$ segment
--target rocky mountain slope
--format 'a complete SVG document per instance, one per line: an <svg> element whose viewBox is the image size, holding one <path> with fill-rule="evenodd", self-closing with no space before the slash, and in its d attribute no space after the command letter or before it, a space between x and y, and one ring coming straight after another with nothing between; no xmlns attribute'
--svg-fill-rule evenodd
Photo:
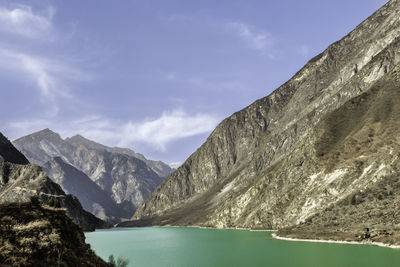
<svg viewBox="0 0 400 267"><path fill-rule="evenodd" d="M71 195L66 195L59 185L50 180L47 175L43 172L39 166L35 165L31 165L21 153L13 147L11 143L2 135L0 135L0 143L5 144L0 147L0 154L3 158L0 162L0 203L15 203L28 202L32 196L38 196L42 203L47 203L51 201L57 200L61 207L65 208L68 216L85 231L93 231L97 228L105 228L109 225L88 212L84 211L77 198ZM17 164L10 162L10 160L16 162L16 159L23 164Z"/></svg>
<svg viewBox="0 0 400 267"><path fill-rule="evenodd" d="M166 175L172 170L166 164L145 159L142 155L128 149L107 147L84 138L80 136L76 136L63 140L60 135L47 129L21 138L14 141L14 145L30 160L44 167L49 176L55 181L59 182L65 191L73 193L82 201L84 208L103 219L113 222L126 218L130 218L134 212L162 181L164 177L157 174ZM95 183L90 183L89 179Z"/></svg>
<svg viewBox="0 0 400 267"><path fill-rule="evenodd" d="M83 145L89 148L100 150L105 150L110 152L120 154L124 154L136 158L145 162L147 166L151 168L157 175L163 178L167 177L167 176L173 172L173 169L167 164L161 161L156 161L150 160L145 157L141 154L127 148L113 147L109 147L92 141L85 138L80 135L76 135L66 139L66 143L67 142L76 146Z"/></svg>
<svg viewBox="0 0 400 267"><path fill-rule="evenodd" d="M85 237L81 229L70 220L65 214L64 209L57 209L46 206L41 206L38 202L16 203L0 204L0 266L110 266L95 254L85 242Z"/></svg>
<svg viewBox="0 0 400 267"><path fill-rule="evenodd" d="M184 164L164 181L134 215L135 222L122 224L122 226L148 224L194 225L218 227L237 227L275 229L297 225L311 218L317 222L316 217L323 218L325 211L336 205L337 223L345 224L347 199L355 195L364 195L366 191L375 186L381 190L384 185L390 185L398 178L399 170L400 140L398 134L400 127L398 118L400 110L400 0L391 0L348 35L311 60L291 79L268 96L257 101L221 122L200 148L186 160ZM389 193L377 194L384 202L380 202L382 212L389 215L383 218L375 211L375 194L370 193L364 210L352 214L355 220L366 220L365 213L371 216L369 224L375 222L388 226L396 224L396 220L390 219L389 209L396 203ZM385 201L391 204L384 207ZM323 225L324 218L318 222Z"/></svg>
<svg viewBox="0 0 400 267"><path fill-rule="evenodd" d="M55 182L61 186L65 193L77 196L84 209L89 211L97 217L109 222L114 223L120 222L120 218L130 218L131 212L125 210L115 202L113 198L103 190L84 173L71 165L67 164L59 157L55 157L44 164L43 169L51 178Z"/></svg>
<svg viewBox="0 0 400 267"><path fill-rule="evenodd" d="M279 230L277 234L281 237L308 239L359 241L370 241L383 243L393 245L400 245L400 180L397 174L387 176L377 183L370 184L365 190L353 193L337 203L334 203L321 212L314 215L301 224Z"/></svg>

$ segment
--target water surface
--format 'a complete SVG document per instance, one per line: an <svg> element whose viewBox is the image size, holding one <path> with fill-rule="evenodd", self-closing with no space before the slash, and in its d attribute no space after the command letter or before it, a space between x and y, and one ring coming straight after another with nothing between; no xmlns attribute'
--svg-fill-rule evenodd
<svg viewBox="0 0 400 267"><path fill-rule="evenodd" d="M86 240L100 257L106 260L111 253L116 257L122 256L130 260L130 266L160 267L165 266L177 267L184 266L199 266L203 267L212 266L269 266L274 267L287 266L312 267L363 266L367 267L371 266L400 266L400 249L394 249L365 245L353 245L282 241L273 239L270 232L256 232L237 230L226 230L187 228L159 227L150 227L146 228L119 228L108 230L100 230L90 233L86 233Z"/></svg>

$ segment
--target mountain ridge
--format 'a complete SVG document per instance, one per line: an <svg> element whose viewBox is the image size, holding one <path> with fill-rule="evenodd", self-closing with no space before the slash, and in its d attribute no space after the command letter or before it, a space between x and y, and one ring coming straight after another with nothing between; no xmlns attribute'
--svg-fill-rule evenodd
<svg viewBox="0 0 400 267"><path fill-rule="evenodd" d="M257 101L222 121L199 149L190 156L181 167L164 181L134 215L135 222L122 223L122 227L140 223L156 225L192 225L224 228L229 227L273 229L296 225L303 222L350 195L366 188L371 184L385 179L389 173L394 172L390 151L398 150L395 142L388 142L382 137L389 136L394 141L393 133L379 126L386 123L384 113L392 119L398 110L385 110L390 99L397 99L398 95L394 93L399 83L398 74L399 69L400 1L392 0L385 5L343 38L330 46L322 53L312 59L288 81L268 96ZM350 113L337 132L333 124L347 113L338 110L364 101L363 94L369 94L380 102L371 114L358 118L366 112L363 106L356 115L351 113L351 108L344 109ZM355 124L361 119L368 119L370 124ZM398 124L390 121L390 127L397 130ZM350 150L351 145L360 150Z"/></svg>
<svg viewBox="0 0 400 267"><path fill-rule="evenodd" d="M48 129L45 129L20 138L14 141L15 146L31 160L37 164L46 167L45 170L53 180L59 182L63 187L65 191L71 191L81 200L86 210L113 224L130 218L138 207L150 194L164 178L158 175L153 169L157 169L160 174L167 170L163 168L163 163L159 166L153 161L148 160L143 157L147 162L137 158L137 153L129 149L111 148L77 135L70 138L62 139L60 135ZM76 179L73 175L77 175L81 179ZM167 173L171 170L168 166ZM105 197L106 193L111 197ZM71 180L80 185L72 183Z"/></svg>

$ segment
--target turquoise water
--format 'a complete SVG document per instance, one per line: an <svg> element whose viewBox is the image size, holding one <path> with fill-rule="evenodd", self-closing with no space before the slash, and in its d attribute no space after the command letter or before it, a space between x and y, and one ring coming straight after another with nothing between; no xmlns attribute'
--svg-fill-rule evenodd
<svg viewBox="0 0 400 267"><path fill-rule="evenodd" d="M281 241L272 239L270 232L256 232L237 230L226 230L187 228L157 227L147 228L120 228L108 230L101 230L91 233L86 233L86 240L98 255L107 261L109 254L114 254L115 257L122 256L130 260L129 266L141 267L142 266L156 267L169 266L173 267L188 266L199 266L203 267L212 266L268 266L275 267L286 266L307 267L374 266L400 266L400 249L394 249L363 245L326 244L322 243L296 242Z"/></svg>

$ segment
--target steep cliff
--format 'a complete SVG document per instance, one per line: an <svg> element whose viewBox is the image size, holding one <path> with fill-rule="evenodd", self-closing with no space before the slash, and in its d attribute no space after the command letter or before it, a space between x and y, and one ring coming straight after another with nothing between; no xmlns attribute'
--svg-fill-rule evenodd
<svg viewBox="0 0 400 267"><path fill-rule="evenodd" d="M45 167L45 170L52 179L60 183L64 190L73 192L84 203L84 207L89 211L113 223L119 220L130 218L136 210L161 182L164 178L156 173L153 168L162 173L169 172L163 168L164 164L158 165L146 159L150 165L138 158L138 154L128 149L106 147L80 136L76 136L63 140L60 135L46 129L13 141L15 145L31 161ZM85 175L89 178L112 199L114 205L98 190L90 183L86 181ZM81 179L73 176L78 175Z"/></svg>
<svg viewBox="0 0 400 267"><path fill-rule="evenodd" d="M239 227L273 229L299 224L314 216L320 215L328 208L359 192L363 192L372 185L377 185L399 173L398 169L400 150L398 132L400 128L398 120L400 95L399 69L400 55L400 0L392 0L367 19L348 35L311 60L291 79L268 96L257 101L221 122L200 148L187 159L185 163L164 181L134 215L135 222L122 224L123 226L149 224L194 225L218 227Z"/></svg>

